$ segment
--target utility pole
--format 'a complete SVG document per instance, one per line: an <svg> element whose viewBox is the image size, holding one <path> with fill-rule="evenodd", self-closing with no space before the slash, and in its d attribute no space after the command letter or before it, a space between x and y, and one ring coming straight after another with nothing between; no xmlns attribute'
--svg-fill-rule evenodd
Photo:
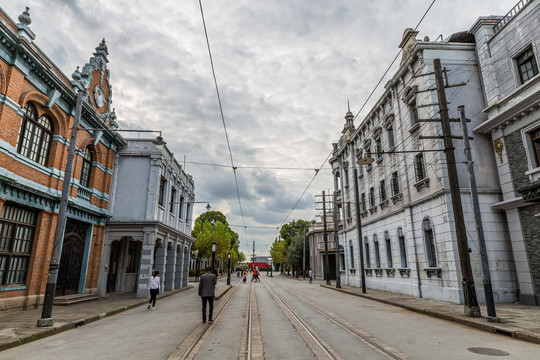
<svg viewBox="0 0 540 360"><path fill-rule="evenodd" d="M356 214L356 220L358 240L359 251L360 259L361 285L362 289L362 293L366 293L366 284L364 264L363 246L362 239L362 228L360 214L359 187L358 189L358 173L356 165L354 171L354 182L355 192Z"/></svg>
<svg viewBox="0 0 540 360"><path fill-rule="evenodd" d="M303 226L303 260L303 280L305 280L305 247L306 233L305 226Z"/></svg>
<svg viewBox="0 0 540 360"><path fill-rule="evenodd" d="M491 322L500 322L500 319L496 315L490 272L484 233L481 215L476 182L468 133L467 123L464 106L459 106L458 110L460 117L463 130L463 135L465 148L464 150L467 160L467 164L470 188L476 226L476 230L480 249L480 253L483 273L483 285L488 315L486 319Z"/></svg>
<svg viewBox="0 0 540 360"><path fill-rule="evenodd" d="M449 180L450 189L457 241L460 263L464 296L464 314L473 317L480 317L481 315L477 299L469 254L469 249L462 207L459 182L455 157L448 111L440 59L434 59L434 70L441 117L441 124L443 135Z"/></svg>
<svg viewBox="0 0 540 360"><path fill-rule="evenodd" d="M75 113L71 136L69 145L66 165L60 202L58 217L53 246L53 251L49 266L49 272L45 292L41 318L37 320L37 327L48 327L53 325L52 312L54 298L62 252L67 216L68 203L73 167L73 162L75 154L78 128L82 110L83 98L85 91L79 90L76 104Z"/></svg>
<svg viewBox="0 0 540 360"><path fill-rule="evenodd" d="M328 247L328 238L327 229L326 212L325 191L322 192L323 204L323 220L324 232L323 234L325 250L325 261L324 259L325 275L326 285L331 285L329 277L330 272L329 271Z"/></svg>
<svg viewBox="0 0 540 360"><path fill-rule="evenodd" d="M338 217L336 197L337 193L335 189L333 197L333 217L334 229L333 233L334 237L334 247L336 250L336 288L341 288L340 273L340 255L339 246L338 223Z"/></svg>
<svg viewBox="0 0 540 360"><path fill-rule="evenodd" d="M255 241L253 241L253 250L252 265L252 272L255 268L254 262L255 258Z"/></svg>

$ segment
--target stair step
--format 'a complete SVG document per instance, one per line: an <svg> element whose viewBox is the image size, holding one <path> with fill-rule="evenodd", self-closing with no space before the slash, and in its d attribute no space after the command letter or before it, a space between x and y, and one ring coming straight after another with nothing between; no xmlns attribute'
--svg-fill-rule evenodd
<svg viewBox="0 0 540 360"><path fill-rule="evenodd" d="M99 297L95 295L89 294L75 294L71 295L68 295L55 297L53 303L54 305L58 305L65 306L77 303L99 299Z"/></svg>

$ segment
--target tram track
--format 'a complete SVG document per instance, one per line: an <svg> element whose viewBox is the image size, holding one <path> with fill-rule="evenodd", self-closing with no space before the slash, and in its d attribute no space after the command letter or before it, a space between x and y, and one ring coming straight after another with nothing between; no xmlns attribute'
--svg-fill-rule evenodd
<svg viewBox="0 0 540 360"><path fill-rule="evenodd" d="M214 322L211 324L201 324L194 329L184 340L167 358L167 360L190 360L194 359L203 344L221 318L222 313L229 305L239 289L238 285L240 282L239 280L236 285L232 287L232 291L227 294L224 302L220 302L214 308Z"/></svg>
<svg viewBox="0 0 540 360"><path fill-rule="evenodd" d="M285 287L272 280L272 284L282 289L286 292L297 298L305 304L309 306L324 317L331 321L343 329L348 333L352 335L377 352L389 359L400 360L412 360L413 358L388 344L375 336L344 319L304 297L291 291Z"/></svg>

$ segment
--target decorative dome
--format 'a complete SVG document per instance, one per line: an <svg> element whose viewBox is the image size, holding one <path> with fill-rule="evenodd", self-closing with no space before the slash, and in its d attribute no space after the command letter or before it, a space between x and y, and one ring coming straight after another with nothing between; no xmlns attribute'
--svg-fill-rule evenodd
<svg viewBox="0 0 540 360"><path fill-rule="evenodd" d="M31 20L29 12L29 7L26 7L26 10L21 13L18 18L19 22L27 26L31 24Z"/></svg>
<svg viewBox="0 0 540 360"><path fill-rule="evenodd" d="M77 68L72 75L71 74L73 80L78 81L80 81L82 77L80 72L79 71L79 66L77 66Z"/></svg>

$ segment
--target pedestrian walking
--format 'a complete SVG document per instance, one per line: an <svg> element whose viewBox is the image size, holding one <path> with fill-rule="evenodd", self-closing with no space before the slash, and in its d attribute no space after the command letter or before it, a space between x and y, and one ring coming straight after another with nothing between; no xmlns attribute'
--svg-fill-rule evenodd
<svg viewBox="0 0 540 360"><path fill-rule="evenodd" d="M199 281L200 273L200 269L197 268L195 274L195 278L194 282L198 282Z"/></svg>
<svg viewBox="0 0 540 360"><path fill-rule="evenodd" d="M159 292L160 284L159 271L155 270L157 271L154 271L151 278L150 279L150 300L147 308L150 309L155 310L156 299Z"/></svg>
<svg viewBox="0 0 540 360"><path fill-rule="evenodd" d="M312 284L313 276L312 278L313 274L313 273L311 269L309 269L309 283Z"/></svg>
<svg viewBox="0 0 540 360"><path fill-rule="evenodd" d="M203 323L206 323L206 314L207 302L209 307L208 316L209 323L213 323L213 304L215 293L215 288L217 281L217 276L212 273L212 267L206 267L206 273L200 277L198 293L202 300L202 317Z"/></svg>

